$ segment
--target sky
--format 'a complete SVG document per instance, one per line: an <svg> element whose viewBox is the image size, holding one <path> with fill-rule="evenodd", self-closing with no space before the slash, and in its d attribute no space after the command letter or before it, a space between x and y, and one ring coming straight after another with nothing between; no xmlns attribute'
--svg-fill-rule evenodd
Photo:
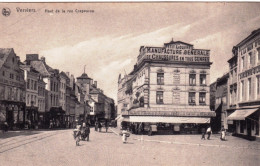
<svg viewBox="0 0 260 166"><path fill-rule="evenodd" d="M119 73L123 75L130 73L137 61L140 46L163 46L163 44L172 40L193 44L195 49L207 49L211 50L210 61L213 62L210 71L210 79L211 83L228 71L228 65L227 60L232 57L232 48L249 35L254 30L260 28L260 3L181 3L177 3L0 3L0 11L4 8L10 8L11 14L7 17L0 14L0 48L13 48L23 62L26 55L36 53L46 58L46 62L52 67L65 72L69 72L77 77L83 73L85 64L87 75L97 82L99 88L103 89L105 94L117 101L117 84ZM35 9L36 12L18 12L19 7L21 9ZM88 13L77 13L76 10L91 10L95 12ZM54 10L53 14L47 11ZM57 10L61 11L58 13L54 12ZM69 13L68 10L73 11L73 13ZM61 13L63 9L66 13Z"/></svg>

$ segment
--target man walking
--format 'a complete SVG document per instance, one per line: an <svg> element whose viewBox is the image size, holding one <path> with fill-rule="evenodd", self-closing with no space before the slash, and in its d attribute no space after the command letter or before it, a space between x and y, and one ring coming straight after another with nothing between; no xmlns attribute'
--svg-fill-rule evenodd
<svg viewBox="0 0 260 166"><path fill-rule="evenodd" d="M206 131L208 135L207 139L209 140L212 133L212 132L210 125L207 129L207 131Z"/></svg>

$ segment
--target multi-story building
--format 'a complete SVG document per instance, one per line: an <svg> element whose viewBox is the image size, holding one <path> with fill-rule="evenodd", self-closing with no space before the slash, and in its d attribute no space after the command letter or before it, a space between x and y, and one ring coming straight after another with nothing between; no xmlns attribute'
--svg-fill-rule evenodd
<svg viewBox="0 0 260 166"><path fill-rule="evenodd" d="M20 66L24 71L24 79L26 83L26 104L25 119L28 124L31 127L38 126L38 115L39 117L38 110L38 102L39 104L38 97L38 92L39 90L38 86L38 82L40 75L41 74L29 65L25 64L21 64Z"/></svg>
<svg viewBox="0 0 260 166"><path fill-rule="evenodd" d="M122 79L120 73L118 80L118 85L117 102L118 102L117 105L118 110L117 112L117 116L121 115L121 113L129 109L130 109L130 94L132 86L131 84L131 80L133 76L134 75L125 75Z"/></svg>
<svg viewBox="0 0 260 166"><path fill-rule="evenodd" d="M44 57L43 56L40 60L37 54L28 54L26 57L26 63L31 66L40 73L43 79L43 80L46 84L45 89L48 91L45 91L45 103L46 121L47 125L52 120L56 127L60 127L65 126L65 112L60 105L59 101L60 89L60 78L59 71L58 69L54 69L47 65Z"/></svg>
<svg viewBox="0 0 260 166"><path fill-rule="evenodd" d="M230 80L230 91L231 101L230 103L231 107L235 107L232 105L236 105L235 111L229 116L228 120L233 120L236 126L236 134L250 138L259 138L259 125L260 119L259 117L260 97L260 39L260 28L254 31L247 37L234 47L233 52L235 55L229 60L230 68L235 69L229 72L237 70L237 73L233 72L233 74L237 76L237 81L233 80L235 76L232 77L232 80ZM235 67L231 66L233 63ZM235 68L236 63L237 63L237 67ZM231 87L234 84L234 88ZM234 97L235 94L238 97ZM232 99L236 100L238 101L233 101ZM237 62L235 61L237 57ZM237 90L237 94L235 93Z"/></svg>
<svg viewBox="0 0 260 166"><path fill-rule="evenodd" d="M122 112L125 121L140 123L164 123L169 124L173 127L175 131L183 131L189 128L196 132L200 126L195 125L198 124L208 124L210 121L210 117L216 116L215 113L209 109L209 90L210 65L212 64L210 61L210 50L200 49L194 49L193 45L178 41L171 41L170 43L165 43L163 47L147 47L141 46L139 54L137 58L137 65L135 65L134 70L129 74L134 76L130 80L131 83L125 92L131 95L129 104L131 108L126 111Z"/></svg>
<svg viewBox="0 0 260 166"><path fill-rule="evenodd" d="M213 90L214 100L212 100L214 106L214 110L216 114L216 117L212 118L211 123L212 130L216 132L220 131L222 126L226 129L228 129L227 116L227 111L228 93L228 83L229 73L226 73L221 77L216 80L216 82L215 82L210 85L210 89ZM213 87L214 86L216 87Z"/></svg>
<svg viewBox="0 0 260 166"><path fill-rule="evenodd" d="M45 88L46 84L43 80L43 78L41 74L38 79L38 114L39 114L38 118L38 122L40 127L44 127L45 120L45 116L44 116L46 111L45 106L46 105L45 102L45 94L46 90Z"/></svg>
<svg viewBox="0 0 260 166"><path fill-rule="evenodd" d="M17 127L22 127L25 122L25 88L24 73L22 69L21 70L19 66L20 64L20 60L18 56L17 57L13 49L14 48L1 48L0 51L0 123L2 123L7 122L10 127L10 128Z"/></svg>
<svg viewBox="0 0 260 166"><path fill-rule="evenodd" d="M60 80L59 93L59 104L65 112L67 112L66 109L66 85L68 84L69 80L68 76L65 74L67 73L61 72L59 76Z"/></svg>

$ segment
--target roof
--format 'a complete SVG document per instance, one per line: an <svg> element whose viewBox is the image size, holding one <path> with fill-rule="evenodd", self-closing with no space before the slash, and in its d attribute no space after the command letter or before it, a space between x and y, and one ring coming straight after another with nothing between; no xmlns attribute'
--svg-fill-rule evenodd
<svg viewBox="0 0 260 166"><path fill-rule="evenodd" d="M252 31L251 34L239 43L236 45L238 47L244 44L252 38L259 34L260 34L260 27L259 29Z"/></svg>
<svg viewBox="0 0 260 166"><path fill-rule="evenodd" d="M180 41L172 41L174 40L170 41L169 43L164 43L164 45L175 44L179 43L190 46L194 46L193 45Z"/></svg>
<svg viewBox="0 0 260 166"><path fill-rule="evenodd" d="M31 61L31 66L41 74L44 76L50 76L50 74L48 70L46 68L45 64L41 61Z"/></svg>
<svg viewBox="0 0 260 166"><path fill-rule="evenodd" d="M0 67L1 69L3 65L6 61L8 57L13 50L13 48L0 48Z"/></svg>
<svg viewBox="0 0 260 166"><path fill-rule="evenodd" d="M92 78L88 77L89 76L85 73L84 73L79 77L76 78L79 79L90 79Z"/></svg>
<svg viewBox="0 0 260 166"><path fill-rule="evenodd" d="M64 76L66 79L70 80L70 79L65 72L61 71L63 72L60 72L60 75Z"/></svg>

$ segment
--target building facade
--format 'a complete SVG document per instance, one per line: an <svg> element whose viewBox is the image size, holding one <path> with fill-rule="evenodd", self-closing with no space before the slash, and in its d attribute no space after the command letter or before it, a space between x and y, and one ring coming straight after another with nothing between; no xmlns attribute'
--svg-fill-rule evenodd
<svg viewBox="0 0 260 166"><path fill-rule="evenodd" d="M5 122L7 122L9 126L11 129L17 127L19 128L24 126L25 121L25 88L24 73L22 69L20 69L20 60L18 56L17 56L12 48L1 48L0 51L0 122L1 124Z"/></svg>
<svg viewBox="0 0 260 166"><path fill-rule="evenodd" d="M234 75L230 81L230 89L229 89L231 101L230 104L230 109L235 109L235 111L230 115L228 119L234 122L236 126L236 134L252 139L259 138L259 122L260 92L260 33L260 29L254 31L247 37L238 44L233 48L233 57L229 60L230 67L232 64L235 66L230 68L235 69L229 72ZM236 77L238 81L234 81L234 77ZM237 63L237 67L235 68L236 63Z"/></svg>
<svg viewBox="0 0 260 166"><path fill-rule="evenodd" d="M212 118L211 124L212 128L213 131L218 132L220 131L222 126L226 129L232 130L231 126L228 127L227 116L228 116L227 112L228 96L228 85L229 73L225 74L216 80L216 82L212 83L210 89L211 90L213 90L213 92L211 92L214 97L214 101L212 98L212 100L214 107L213 107L216 114L216 117ZM214 86L216 87L211 87Z"/></svg>
<svg viewBox="0 0 260 166"><path fill-rule="evenodd" d="M134 70L129 74L134 76L128 81L129 83L125 93L130 95L130 100L128 104L130 108L122 113L124 120L134 123L164 123L169 125L176 131L183 131L188 128L195 131L193 132L199 131L199 126L195 124L206 124L210 123L210 117L216 116L214 112L210 111L209 107L210 91L209 87L210 73L210 50L198 49L194 49L193 45L178 41L172 41L168 43L165 43L163 47L147 47L141 46L137 59L137 63L134 67Z"/></svg>

